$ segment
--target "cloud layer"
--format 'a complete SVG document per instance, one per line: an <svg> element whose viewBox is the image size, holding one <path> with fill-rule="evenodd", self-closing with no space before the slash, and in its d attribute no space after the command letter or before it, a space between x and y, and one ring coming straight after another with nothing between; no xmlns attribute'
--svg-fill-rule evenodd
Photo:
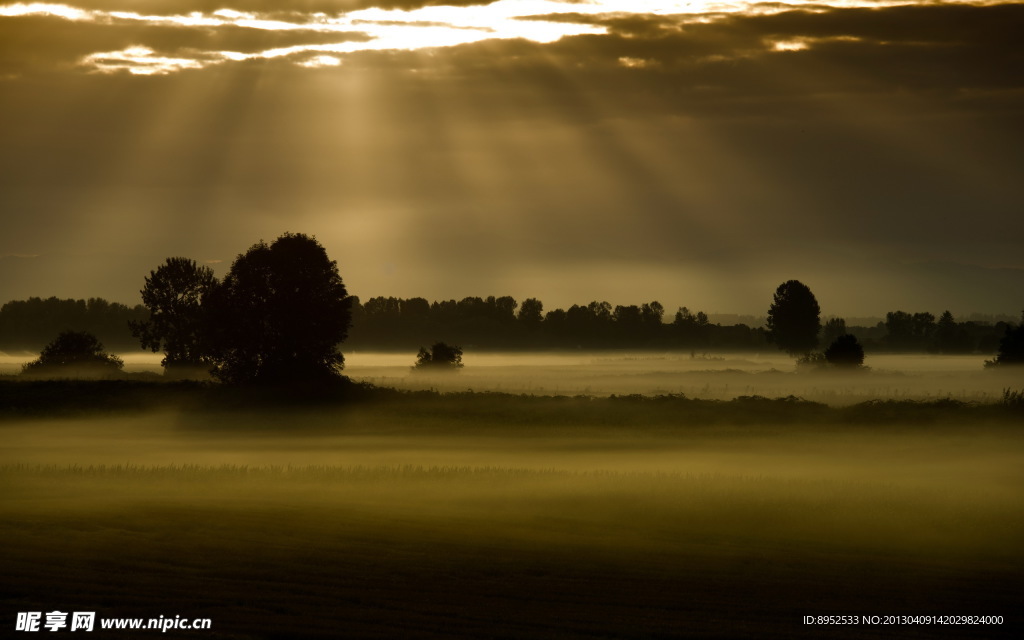
<svg viewBox="0 0 1024 640"><path fill-rule="evenodd" d="M284 59L303 67L336 66L343 55L364 51L413 51L496 40L520 39L545 44L578 35L626 34L647 41L688 33L690 27L746 18L798 14L810 32L821 28L806 24L806 18L844 10L915 6L899 0L833 0L824 4L813 0L796 0L783 4L743 0L732 2L687 2L600 0L589 2L561 2L554 0L496 0L492 2L461 3L314 3L295 10L281 10L278 5L248 2L212 9L210 3L151 3L113 1L77 5L37 2L0 5L0 17L7 32L35 29L83 40L82 45L101 49L79 55L73 63L87 71L110 73L122 71L140 75L166 74L252 60ZM766 47L773 52L799 51L836 41L857 42L845 26L828 35L768 33L752 51ZM619 61L629 68L643 68L658 64L658 58L623 56ZM961 0L948 6L1000 6L995 0ZM8 45L12 58L27 52L24 46ZM78 26L74 35L64 26L53 24L62 20ZM743 54L733 49L717 50L717 55ZM117 48L125 37L133 38L130 45Z"/></svg>

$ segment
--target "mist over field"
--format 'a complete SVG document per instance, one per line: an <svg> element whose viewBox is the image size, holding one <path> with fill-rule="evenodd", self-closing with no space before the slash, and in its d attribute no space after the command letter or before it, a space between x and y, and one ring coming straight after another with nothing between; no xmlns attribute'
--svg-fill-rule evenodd
<svg viewBox="0 0 1024 640"><path fill-rule="evenodd" d="M989 402L999 400L1004 389L1021 387L1022 379L1018 371L984 369L985 355L871 354L867 359L868 370L804 369L794 366L794 360L779 352L655 352L599 351L508 353L467 351L465 358L466 367L455 375L410 372L415 359L412 353L347 352L345 374L354 380L405 390L486 391L541 395L682 394L694 398L726 400L747 395L774 397L795 396L836 406L877 399L921 399L952 398L964 401ZM159 354L135 353L121 354L127 373L162 373ZM0 375L14 375L33 355L0 354Z"/></svg>
<svg viewBox="0 0 1024 640"><path fill-rule="evenodd" d="M876 356L871 370L839 375L799 373L788 359L772 354L573 353L469 355L464 370L448 376L412 374L407 354L351 354L346 371L352 378L405 389L450 392L391 396L333 405L210 406L191 402L150 409L89 409L79 414L7 416L0 423L5 603L23 609L74 606L123 616L179 613L212 619L215 627L242 638L335 637L339 628L356 637L479 637L499 630L516 637L650 637L688 635L786 637L814 631L801 623L804 615L1002 615L1002 625L911 628L929 637L1013 637L1019 628L1015 592L1022 570L1024 438L1019 414L971 410L998 405L1011 376L980 368L979 357ZM848 411L867 397L894 402L894 413L862 411ZM791 394L828 402L821 405L733 397ZM885 626L843 627L842 637L876 637ZM149 357L127 361L136 372L155 366Z"/></svg>
<svg viewBox="0 0 1024 640"><path fill-rule="evenodd" d="M873 355L866 360L871 370L801 370L783 353L619 352L593 352L530 354L469 353L465 356L466 368L455 375L409 375L409 357L402 354L349 354L347 372L353 378L403 389L473 390L550 395L683 394L693 398L730 399L743 395L794 396L831 404L846 404L874 399L910 398L917 399L952 397L963 400L982 401L999 399L1004 388L1021 385L1019 372L983 370L985 356Z"/></svg>

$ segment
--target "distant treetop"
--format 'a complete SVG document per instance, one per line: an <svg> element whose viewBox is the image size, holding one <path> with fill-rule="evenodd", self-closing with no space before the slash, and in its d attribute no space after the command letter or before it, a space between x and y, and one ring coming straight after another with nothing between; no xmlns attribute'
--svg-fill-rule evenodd
<svg viewBox="0 0 1024 640"><path fill-rule="evenodd" d="M780 285L775 292L772 304L768 312L767 321L771 339L783 350L792 355L807 354L818 345L818 334L821 328L820 319L820 309L815 297L807 286L796 280L790 280Z"/></svg>

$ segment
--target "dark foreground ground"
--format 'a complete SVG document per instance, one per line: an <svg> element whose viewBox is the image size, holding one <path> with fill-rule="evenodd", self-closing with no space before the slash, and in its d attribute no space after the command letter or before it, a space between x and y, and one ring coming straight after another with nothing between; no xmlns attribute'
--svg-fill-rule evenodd
<svg viewBox="0 0 1024 640"><path fill-rule="evenodd" d="M0 604L5 630L13 630L17 611L95 611L100 617L210 618L210 631L168 632L165 637L254 638L639 638L700 637L1019 637L1022 557L1018 543L1024 524L1003 498L982 498L973 506L969 491L946 499L939 492L872 483L721 476L474 469L368 468L334 469L158 467L107 468L7 467L4 471ZM802 623L809 616L1000 615L1002 626L965 626L869 624L823 628ZM151 637L158 631L97 631L103 637Z"/></svg>
<svg viewBox="0 0 1024 640"><path fill-rule="evenodd" d="M314 413L144 413L121 409L113 416L40 412L0 421L0 637L35 637L14 631L17 612L95 611L100 618L209 618L213 628L194 631L94 631L88 638L419 638L938 637L967 638L1022 637L1024 439L1018 414L929 405L906 427L914 406L871 407L837 417L820 407L793 405L698 405L630 400L598 405L465 397L418 401L413 412L387 402ZM908 624L897 616L1002 616L1002 625ZM805 625L804 616L858 616L857 625ZM758 427L757 412L765 410L771 426ZM860 616L881 616L881 622L867 625Z"/></svg>
<svg viewBox="0 0 1024 640"><path fill-rule="evenodd" d="M4 563L1 572L5 635L14 628L15 611L95 611L102 617L184 617L212 619L212 630L187 632L129 631L93 632L111 637L299 638L516 638L837 637L1020 637L1021 566L1017 563L964 563L940 557L907 558L717 540L687 541L674 551L594 545L531 545L529 540L501 538L460 540L437 530L390 521L387 532L355 526L345 517L297 510L167 509L152 511L142 507L104 517L40 517L4 524ZM870 625L823 627L802 624L806 615L1003 615L1002 626ZM579 531L580 538L600 538L600 532Z"/></svg>

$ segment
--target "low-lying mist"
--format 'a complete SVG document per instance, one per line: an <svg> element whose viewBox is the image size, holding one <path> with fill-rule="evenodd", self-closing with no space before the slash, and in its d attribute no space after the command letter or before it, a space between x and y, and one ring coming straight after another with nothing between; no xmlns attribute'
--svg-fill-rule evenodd
<svg viewBox="0 0 1024 640"><path fill-rule="evenodd" d="M410 374L407 356L391 354L350 354L345 373L355 379L400 389L475 390L546 395L677 394L706 399L728 399L748 395L775 397L794 396L835 405L878 399L929 399L949 397L967 401L989 401L998 399L1004 388L1021 386L1020 372L985 370L983 356L881 355L867 358L867 369L850 371L797 368L794 360L778 352L702 354L671 353L465 354L465 368L454 374Z"/></svg>
<svg viewBox="0 0 1024 640"><path fill-rule="evenodd" d="M1024 534L1024 519L1010 490L976 479L932 485L856 477L852 473L819 479L732 473L677 473L544 470L510 467L324 466L226 466L2 467L3 484L18 497L3 500L7 518L103 519L116 512L121 523L142 512L173 530L181 513L219 512L223 518L242 512L267 524L265 518L283 512L303 522L308 534L326 537L378 532L392 537L410 529L426 529L455 543L472 544L487 540L548 547L551 552L567 547L629 554L638 549L685 556L705 547L726 553L731 545L761 546L805 552L810 547L822 551L940 557L945 561L1022 561L1016 541Z"/></svg>
<svg viewBox="0 0 1024 640"><path fill-rule="evenodd" d="M852 404L869 400L954 398L958 400L985 402L998 400L1005 388L1018 389L1024 382L1015 368L985 369L985 356L955 356L914 354L867 355L866 369L846 372L838 370L799 369L793 359L778 351L762 353L593 352L482 353L467 349L464 358L465 367L457 372L434 374L410 371L416 354L359 352L347 353L345 374L354 380L405 390L488 391L542 395L682 394L694 398L726 400L741 396L758 395L769 397L795 396L832 405ZM127 373L161 373L160 354L131 353L122 355ZM0 356L0 374L15 375L30 355Z"/></svg>
<svg viewBox="0 0 1024 640"><path fill-rule="evenodd" d="M1013 541L1024 535L1024 515L1019 508L1020 488L1024 482L1024 433L1002 427L892 429L875 426L818 428L814 425L696 428L669 435L603 427L525 431L452 428L447 434L427 418L411 414L401 421L366 408L319 414L301 411L273 416L168 412L109 418L9 422L2 427L5 445L0 455L6 511L71 512L170 505L311 509L329 514L353 509L385 526L396 519L439 527L458 521L457 531L535 537L554 527L558 538L619 537L670 547L710 536L718 540L737 536L786 545L821 544L920 553L934 545L963 554L1017 556Z"/></svg>
<svg viewBox="0 0 1024 640"><path fill-rule="evenodd" d="M1017 405L901 402L838 407L788 400L747 399L724 402L677 398L524 397L512 394L375 392L347 403L297 404L293 398L251 406L259 395L197 385L15 383L5 391L39 394L35 402L0 416L0 582L12 586L3 602L11 610L106 610L106 615L177 614L208 617L230 638L336 637L339 627L358 637L486 637L501 628L518 637L663 637L686 634L728 638L758 626L763 637L792 637L802 615L839 611L1009 614L1023 566L1024 434ZM100 403L80 402L88 393L99 393ZM44 411L48 400L64 406Z"/></svg>

